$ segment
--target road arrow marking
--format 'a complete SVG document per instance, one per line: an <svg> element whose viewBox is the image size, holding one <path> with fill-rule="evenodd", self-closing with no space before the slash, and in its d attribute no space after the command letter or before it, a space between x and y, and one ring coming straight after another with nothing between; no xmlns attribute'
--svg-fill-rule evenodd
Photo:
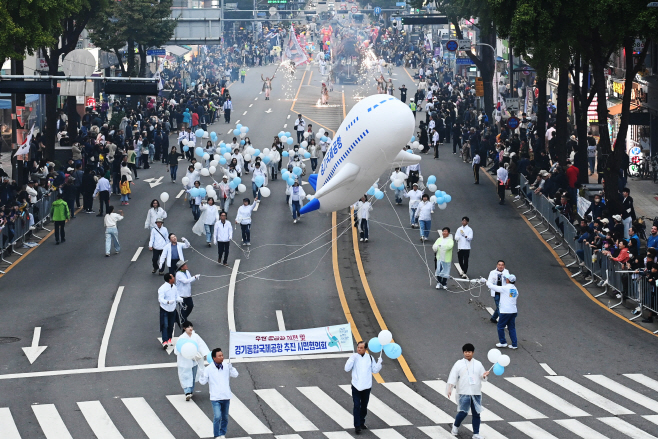
<svg viewBox="0 0 658 439"><path fill-rule="evenodd" d="M38 346L41 332L41 327L35 327L31 346L22 348L31 365L45 350L48 346Z"/></svg>
<svg viewBox="0 0 658 439"><path fill-rule="evenodd" d="M161 184L164 177L163 175L156 180L152 182L149 182L151 188L152 188Z"/></svg>
<svg viewBox="0 0 658 439"><path fill-rule="evenodd" d="M171 346L167 346L166 350L168 355L170 355L173 351L177 342L178 338L179 337L172 337L172 341L173 345ZM163 338L159 337L157 338L161 347L162 347L162 339Z"/></svg>
<svg viewBox="0 0 658 439"><path fill-rule="evenodd" d="M272 112L272 109L270 108L266 111L264 112L267 113L268 113L268 114Z"/></svg>
<svg viewBox="0 0 658 439"><path fill-rule="evenodd" d="M147 182L149 183L154 181L156 179L152 178L148 178L150 179L145 179L142 181Z"/></svg>

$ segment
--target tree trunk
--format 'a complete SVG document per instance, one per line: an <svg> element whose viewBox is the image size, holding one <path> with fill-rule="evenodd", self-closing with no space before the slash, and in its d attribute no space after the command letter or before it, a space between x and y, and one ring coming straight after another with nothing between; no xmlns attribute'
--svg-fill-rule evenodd
<svg viewBox="0 0 658 439"><path fill-rule="evenodd" d="M55 147L57 131L57 101L58 95L54 94L48 94L46 97L45 114L46 118L45 131L43 137L43 142L46 147L44 153L44 158L48 160L54 160L55 154ZM59 48L49 48L49 62L48 71L49 75L57 75L59 60L62 54Z"/></svg>
<svg viewBox="0 0 658 439"><path fill-rule="evenodd" d="M492 125L494 120L493 115L494 107L495 103L494 98L494 93L493 80L495 72L495 54L489 46L482 46L481 52L482 60L479 67L484 83L484 105L485 113L488 115ZM495 27L493 27L490 33L480 33L480 41L490 45L495 48L496 46L496 36Z"/></svg>
<svg viewBox="0 0 658 439"><path fill-rule="evenodd" d="M589 65L587 61L582 59L579 53L574 56L574 67L575 72L574 79L574 106L575 120L578 142L576 158L579 159L574 164L579 170L578 183L585 184L589 182L588 172L587 149L587 111L590 103L588 98L589 92L589 88L580 83L586 81L589 75Z"/></svg>
<svg viewBox="0 0 658 439"><path fill-rule="evenodd" d="M567 141L569 137L567 118L567 109L569 78L568 61L563 58L560 61L560 66L563 66L559 69L556 112L556 127L555 138L558 160L562 166L566 166L566 160L570 153L567 149Z"/></svg>
<svg viewBox="0 0 658 439"><path fill-rule="evenodd" d="M624 51L626 55L626 63L624 90L622 101L622 107L620 124L615 144L616 149L620 149L618 157L623 157L623 152L627 151L626 139L628 131L630 116L630 107L632 91L633 81L640 67L644 64L644 60L646 55L646 49L643 49L637 59L637 67L634 61L633 52L633 48L634 38L627 36L624 40Z"/></svg>
<svg viewBox="0 0 658 439"><path fill-rule="evenodd" d="M77 122L79 117L77 110L77 101L75 96L68 96L66 100L68 122L67 127L67 132L71 141L75 141L78 136L78 124Z"/></svg>
<svg viewBox="0 0 658 439"><path fill-rule="evenodd" d="M146 48L141 44L138 45L138 50L140 59L139 72L138 77L146 77L146 64L147 66L146 57L147 57L146 52Z"/></svg>
<svg viewBox="0 0 658 439"><path fill-rule="evenodd" d="M136 72L135 67L135 59L134 52L135 44L134 40L130 39L127 42L127 48L126 52L127 62L127 73L129 77L134 77Z"/></svg>
<svg viewBox="0 0 658 439"><path fill-rule="evenodd" d="M114 48L113 50L119 62L119 66L121 71L121 76L125 77L126 76L127 76L126 72L126 68L119 48Z"/></svg>
<svg viewBox="0 0 658 439"><path fill-rule="evenodd" d="M535 157L538 157L541 150L546 151L547 145L545 145L545 138L547 115L546 82L547 84L547 70L537 70L536 85L538 91L537 104L537 132L540 145L543 145L538 149L536 145L534 149Z"/></svg>

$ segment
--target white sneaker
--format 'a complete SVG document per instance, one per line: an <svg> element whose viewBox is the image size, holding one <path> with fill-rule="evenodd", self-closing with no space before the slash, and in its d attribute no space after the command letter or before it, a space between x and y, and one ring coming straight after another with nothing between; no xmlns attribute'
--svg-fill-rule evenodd
<svg viewBox="0 0 658 439"><path fill-rule="evenodd" d="M516 346L509 345L508 348L511 349L515 350L519 348Z"/></svg>
<svg viewBox="0 0 658 439"><path fill-rule="evenodd" d="M297 223L297 219L296 218L293 222L295 225Z"/></svg>
<svg viewBox="0 0 658 439"><path fill-rule="evenodd" d="M365 237L364 242L368 242L368 238L366 238Z"/></svg>
<svg viewBox="0 0 658 439"><path fill-rule="evenodd" d="M483 436L479 434L476 434L472 436L472 439L485 439L484 436Z"/></svg>
<svg viewBox="0 0 658 439"><path fill-rule="evenodd" d="M442 289L442 285L439 283L437 283L436 288L438 290Z"/></svg>
<svg viewBox="0 0 658 439"><path fill-rule="evenodd" d="M362 238L361 237L359 241L362 242L365 240Z"/></svg>
<svg viewBox="0 0 658 439"><path fill-rule="evenodd" d="M498 343L497 342L496 347L501 348L509 346L506 344L508 343Z"/></svg>
<svg viewBox="0 0 658 439"><path fill-rule="evenodd" d="M457 436L459 434L458 427L453 424L452 423L451 433L453 436Z"/></svg>

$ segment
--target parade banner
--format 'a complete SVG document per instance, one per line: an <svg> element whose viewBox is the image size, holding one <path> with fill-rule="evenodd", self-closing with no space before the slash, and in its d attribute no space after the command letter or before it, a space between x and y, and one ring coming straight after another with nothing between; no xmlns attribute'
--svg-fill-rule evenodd
<svg viewBox="0 0 658 439"><path fill-rule="evenodd" d="M325 353L348 352L354 351L350 324L339 325L299 330L268 332L230 332L230 358L248 358L270 356L301 355Z"/></svg>

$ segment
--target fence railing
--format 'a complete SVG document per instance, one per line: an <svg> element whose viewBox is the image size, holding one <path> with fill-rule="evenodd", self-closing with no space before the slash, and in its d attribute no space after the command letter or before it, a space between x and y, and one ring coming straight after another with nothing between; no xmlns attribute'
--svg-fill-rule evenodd
<svg viewBox="0 0 658 439"><path fill-rule="evenodd" d="M523 215L529 215L528 220L536 219L541 221L534 226L547 242L555 241L559 243L552 248L557 249L564 245L566 252L558 256L562 258L570 254L576 259L566 266L571 267L577 264L579 269L572 277L582 274L588 274L592 277L584 286L590 285L595 282L605 290L594 296L598 298L606 294L614 293L614 297L619 298L619 302L608 306L614 308L622 304L626 300L630 300L638 304L638 312L629 320L634 320L641 316L644 308L658 314L658 285L653 285L642 275L630 270L624 270L621 264L608 258L599 251L595 252L588 244L578 239L578 232L573 224L556 208L555 204L543 195L534 193L530 188L530 184L524 175L520 175L520 193L524 202L517 209L526 208Z"/></svg>
<svg viewBox="0 0 658 439"><path fill-rule="evenodd" d="M10 265L13 263L5 258L8 252L12 254L23 255L15 249L19 243L26 243L30 239L42 239L36 233L43 231L49 232L45 225L50 219L50 211L52 203L57 199L57 192L51 192L40 199L35 203L24 210L21 214L17 216L13 222L8 222L0 231L0 261L5 264ZM0 268L0 273L5 273Z"/></svg>

